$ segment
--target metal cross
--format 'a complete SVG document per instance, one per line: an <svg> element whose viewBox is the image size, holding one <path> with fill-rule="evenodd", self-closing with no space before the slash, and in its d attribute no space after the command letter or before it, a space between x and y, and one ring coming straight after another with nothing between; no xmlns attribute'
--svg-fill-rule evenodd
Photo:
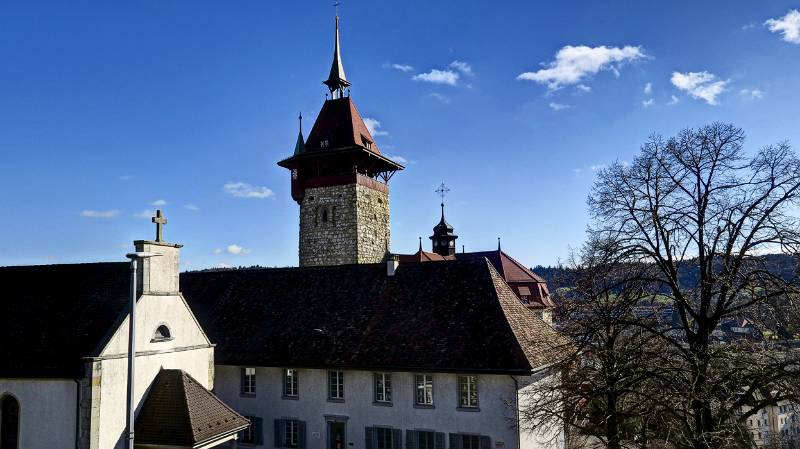
<svg viewBox="0 0 800 449"><path fill-rule="evenodd" d="M152 218L152 222L156 224L156 242L163 242L163 226L167 224L167 219L163 215L160 209L156 211L156 216Z"/></svg>
<svg viewBox="0 0 800 449"><path fill-rule="evenodd" d="M442 203L444 199L446 195L450 190L450 189L446 187L446 186L443 181L441 184L435 191L442 199Z"/></svg>

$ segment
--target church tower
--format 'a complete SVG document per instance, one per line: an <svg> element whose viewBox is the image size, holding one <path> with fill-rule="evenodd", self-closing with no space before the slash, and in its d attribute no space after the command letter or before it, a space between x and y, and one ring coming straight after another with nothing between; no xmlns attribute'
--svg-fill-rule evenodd
<svg viewBox="0 0 800 449"><path fill-rule="evenodd" d="M444 212L444 204L442 201L441 206L441 217L440 221L433 229L433 235L429 237L432 242L432 251L442 256L454 256L456 251L455 244L455 240L459 237L453 233L454 229L445 219Z"/></svg>
<svg viewBox="0 0 800 449"><path fill-rule="evenodd" d="M390 238L388 182L395 172L404 168L381 154L349 94L350 83L346 78L341 58L339 40L339 18L337 14L335 22L335 39L333 60L328 79L323 82L328 88L330 97L326 99L305 142L301 130L292 156L277 163L291 171L291 195L300 207L299 266L315 266L382 262L389 251Z"/></svg>

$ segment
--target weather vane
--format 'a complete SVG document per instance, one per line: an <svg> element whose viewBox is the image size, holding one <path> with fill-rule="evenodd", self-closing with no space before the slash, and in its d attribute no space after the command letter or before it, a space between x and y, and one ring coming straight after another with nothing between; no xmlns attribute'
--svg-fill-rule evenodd
<svg viewBox="0 0 800 449"><path fill-rule="evenodd" d="M340 0L339 2L338 0L334 2L333 5L335 7L336 11L336 15L338 18L338 8L340 4Z"/></svg>
<svg viewBox="0 0 800 449"><path fill-rule="evenodd" d="M446 186L443 181L438 188L434 191L440 196L442 200L442 204L443 204L444 198L446 195L450 190L450 189L446 187Z"/></svg>

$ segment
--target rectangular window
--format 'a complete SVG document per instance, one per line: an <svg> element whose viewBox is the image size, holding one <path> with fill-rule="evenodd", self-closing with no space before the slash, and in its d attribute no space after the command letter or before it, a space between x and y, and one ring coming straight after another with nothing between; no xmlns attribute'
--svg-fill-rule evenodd
<svg viewBox="0 0 800 449"><path fill-rule="evenodd" d="M284 420L284 448L297 448L298 444L299 424L297 420Z"/></svg>
<svg viewBox="0 0 800 449"><path fill-rule="evenodd" d="M417 445L416 449L435 449L435 433L431 431L416 431L416 439Z"/></svg>
<svg viewBox="0 0 800 449"><path fill-rule="evenodd" d="M433 376L430 374L415 374L415 403L418 405L426 405L433 406Z"/></svg>
<svg viewBox="0 0 800 449"><path fill-rule="evenodd" d="M375 402L384 403L392 403L391 373L374 373L374 393Z"/></svg>
<svg viewBox="0 0 800 449"><path fill-rule="evenodd" d="M328 395L329 399L342 400L344 399L344 371L328 371Z"/></svg>
<svg viewBox="0 0 800 449"><path fill-rule="evenodd" d="M244 417L250 421L250 425L246 428L239 432L239 441L244 444L262 444L262 422L261 418L253 416L246 416Z"/></svg>
<svg viewBox="0 0 800 449"><path fill-rule="evenodd" d="M393 440L392 429L376 427L375 429L377 440L376 449L393 449Z"/></svg>
<svg viewBox="0 0 800 449"><path fill-rule="evenodd" d="M283 370L283 395L287 397L298 397L298 369L292 369L288 368Z"/></svg>
<svg viewBox="0 0 800 449"><path fill-rule="evenodd" d="M464 408L478 408L478 380L477 376L458 376L459 400L459 407Z"/></svg>
<svg viewBox="0 0 800 449"><path fill-rule="evenodd" d="M241 387L241 393L248 395L256 395L256 369L253 367L246 367L242 368Z"/></svg>
<svg viewBox="0 0 800 449"><path fill-rule="evenodd" d="M476 435L462 435L462 449L480 449L480 436Z"/></svg>
<svg viewBox="0 0 800 449"><path fill-rule="evenodd" d="M491 443L490 437L484 435L464 434L456 434L450 433L450 449L490 449Z"/></svg>

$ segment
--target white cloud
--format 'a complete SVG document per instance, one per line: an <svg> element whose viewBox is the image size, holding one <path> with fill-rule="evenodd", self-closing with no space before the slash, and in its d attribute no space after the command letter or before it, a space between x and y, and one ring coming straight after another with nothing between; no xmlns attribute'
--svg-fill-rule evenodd
<svg viewBox="0 0 800 449"><path fill-rule="evenodd" d="M254 186L248 183L242 182L228 182L223 187L225 192L237 198L252 198L261 199L273 197L275 193L270 189L263 186Z"/></svg>
<svg viewBox="0 0 800 449"><path fill-rule="evenodd" d="M139 213L134 215L136 218L149 219L155 216L155 211L150 209L144 209L143 211Z"/></svg>
<svg viewBox="0 0 800 449"><path fill-rule="evenodd" d="M555 90L567 85L577 84L586 78L603 70L612 70L617 74L620 67L623 63L643 58L646 56L641 47L636 46L612 47L601 46L597 47L579 46L568 46L561 47L555 56L555 60L545 65L543 69L533 72L526 72L518 75L517 79L532 81L542 84L546 84L550 90Z"/></svg>
<svg viewBox="0 0 800 449"><path fill-rule="evenodd" d="M363 120L368 130L373 137L384 136L388 136L389 134L387 131L381 130L381 122L373 118L365 117Z"/></svg>
<svg viewBox="0 0 800 449"><path fill-rule="evenodd" d="M559 111L570 108L572 106L554 102L550 102L549 105L550 108L556 111Z"/></svg>
<svg viewBox="0 0 800 449"><path fill-rule="evenodd" d="M186 204L185 203L184 208L188 210L195 211L199 210L199 208L197 205L191 204Z"/></svg>
<svg viewBox="0 0 800 449"><path fill-rule="evenodd" d="M579 94L583 94L590 93L592 90L590 86L583 84L579 84L575 86L576 92Z"/></svg>
<svg viewBox="0 0 800 449"><path fill-rule="evenodd" d="M649 81L645 86L643 90L644 94L647 95L651 95L652 93L652 85Z"/></svg>
<svg viewBox="0 0 800 449"><path fill-rule="evenodd" d="M450 70L442 70L434 69L426 73L421 73L413 76L411 80L422 81L437 84L441 84L453 86L456 86L460 77L458 72Z"/></svg>
<svg viewBox="0 0 800 449"><path fill-rule="evenodd" d="M161 199L159 199L151 203L152 206L164 206L168 204L165 200Z"/></svg>
<svg viewBox="0 0 800 449"><path fill-rule="evenodd" d="M409 160L406 158L400 155L387 155L386 157L391 160L403 165L412 164L416 162L412 160Z"/></svg>
<svg viewBox="0 0 800 449"><path fill-rule="evenodd" d="M428 95L431 96L431 97L443 103L447 104L451 103L452 99L449 97L445 95L438 93L434 92Z"/></svg>
<svg viewBox="0 0 800 449"><path fill-rule="evenodd" d="M678 103L679 102L679 98L676 96L675 95L671 95L671 100L666 104L670 105L674 105Z"/></svg>
<svg viewBox="0 0 800 449"><path fill-rule="evenodd" d="M755 28L756 27L756 23L755 22L751 22L742 26L741 29L744 31Z"/></svg>
<svg viewBox="0 0 800 449"><path fill-rule="evenodd" d="M389 68L397 70L404 72L409 72L414 70L414 67L410 65L404 64L391 63L386 63L381 67L385 68Z"/></svg>
<svg viewBox="0 0 800 449"><path fill-rule="evenodd" d="M455 60L450 63L449 67L457 70L463 74L469 76L474 76L474 73L470 64L465 62Z"/></svg>
<svg viewBox="0 0 800 449"><path fill-rule="evenodd" d="M744 89L740 90L740 95L741 95L747 98L754 99L760 99L764 98L765 92L760 89L756 88L754 89Z"/></svg>
<svg viewBox="0 0 800 449"><path fill-rule="evenodd" d="M580 168L574 168L572 170L575 176L580 176L583 170Z"/></svg>
<svg viewBox="0 0 800 449"><path fill-rule="evenodd" d="M772 33L782 33L784 41L795 44L800 44L800 11L795 9L791 10L784 16L776 19L769 19L764 23Z"/></svg>
<svg viewBox="0 0 800 449"><path fill-rule="evenodd" d="M113 218L119 215L120 211L116 209L111 210L84 210L80 213L83 217L96 218Z"/></svg>
<svg viewBox="0 0 800 449"><path fill-rule="evenodd" d="M702 72L688 72L684 73L678 72L673 72L671 79L671 83L680 90L685 92L695 99L701 99L711 105L716 105L718 96L724 91L726 86L730 80L716 80L716 76L706 71Z"/></svg>
<svg viewBox="0 0 800 449"><path fill-rule="evenodd" d="M226 252L230 254L235 255L250 254L251 250L243 247L236 244L232 244L226 247Z"/></svg>
<svg viewBox="0 0 800 449"><path fill-rule="evenodd" d="M651 106L654 104L654 100L653 98L649 98L649 99L642 101L642 106L646 108Z"/></svg>
<svg viewBox="0 0 800 449"><path fill-rule="evenodd" d="M220 248L216 248L213 252L215 254L220 254L224 251Z"/></svg>

